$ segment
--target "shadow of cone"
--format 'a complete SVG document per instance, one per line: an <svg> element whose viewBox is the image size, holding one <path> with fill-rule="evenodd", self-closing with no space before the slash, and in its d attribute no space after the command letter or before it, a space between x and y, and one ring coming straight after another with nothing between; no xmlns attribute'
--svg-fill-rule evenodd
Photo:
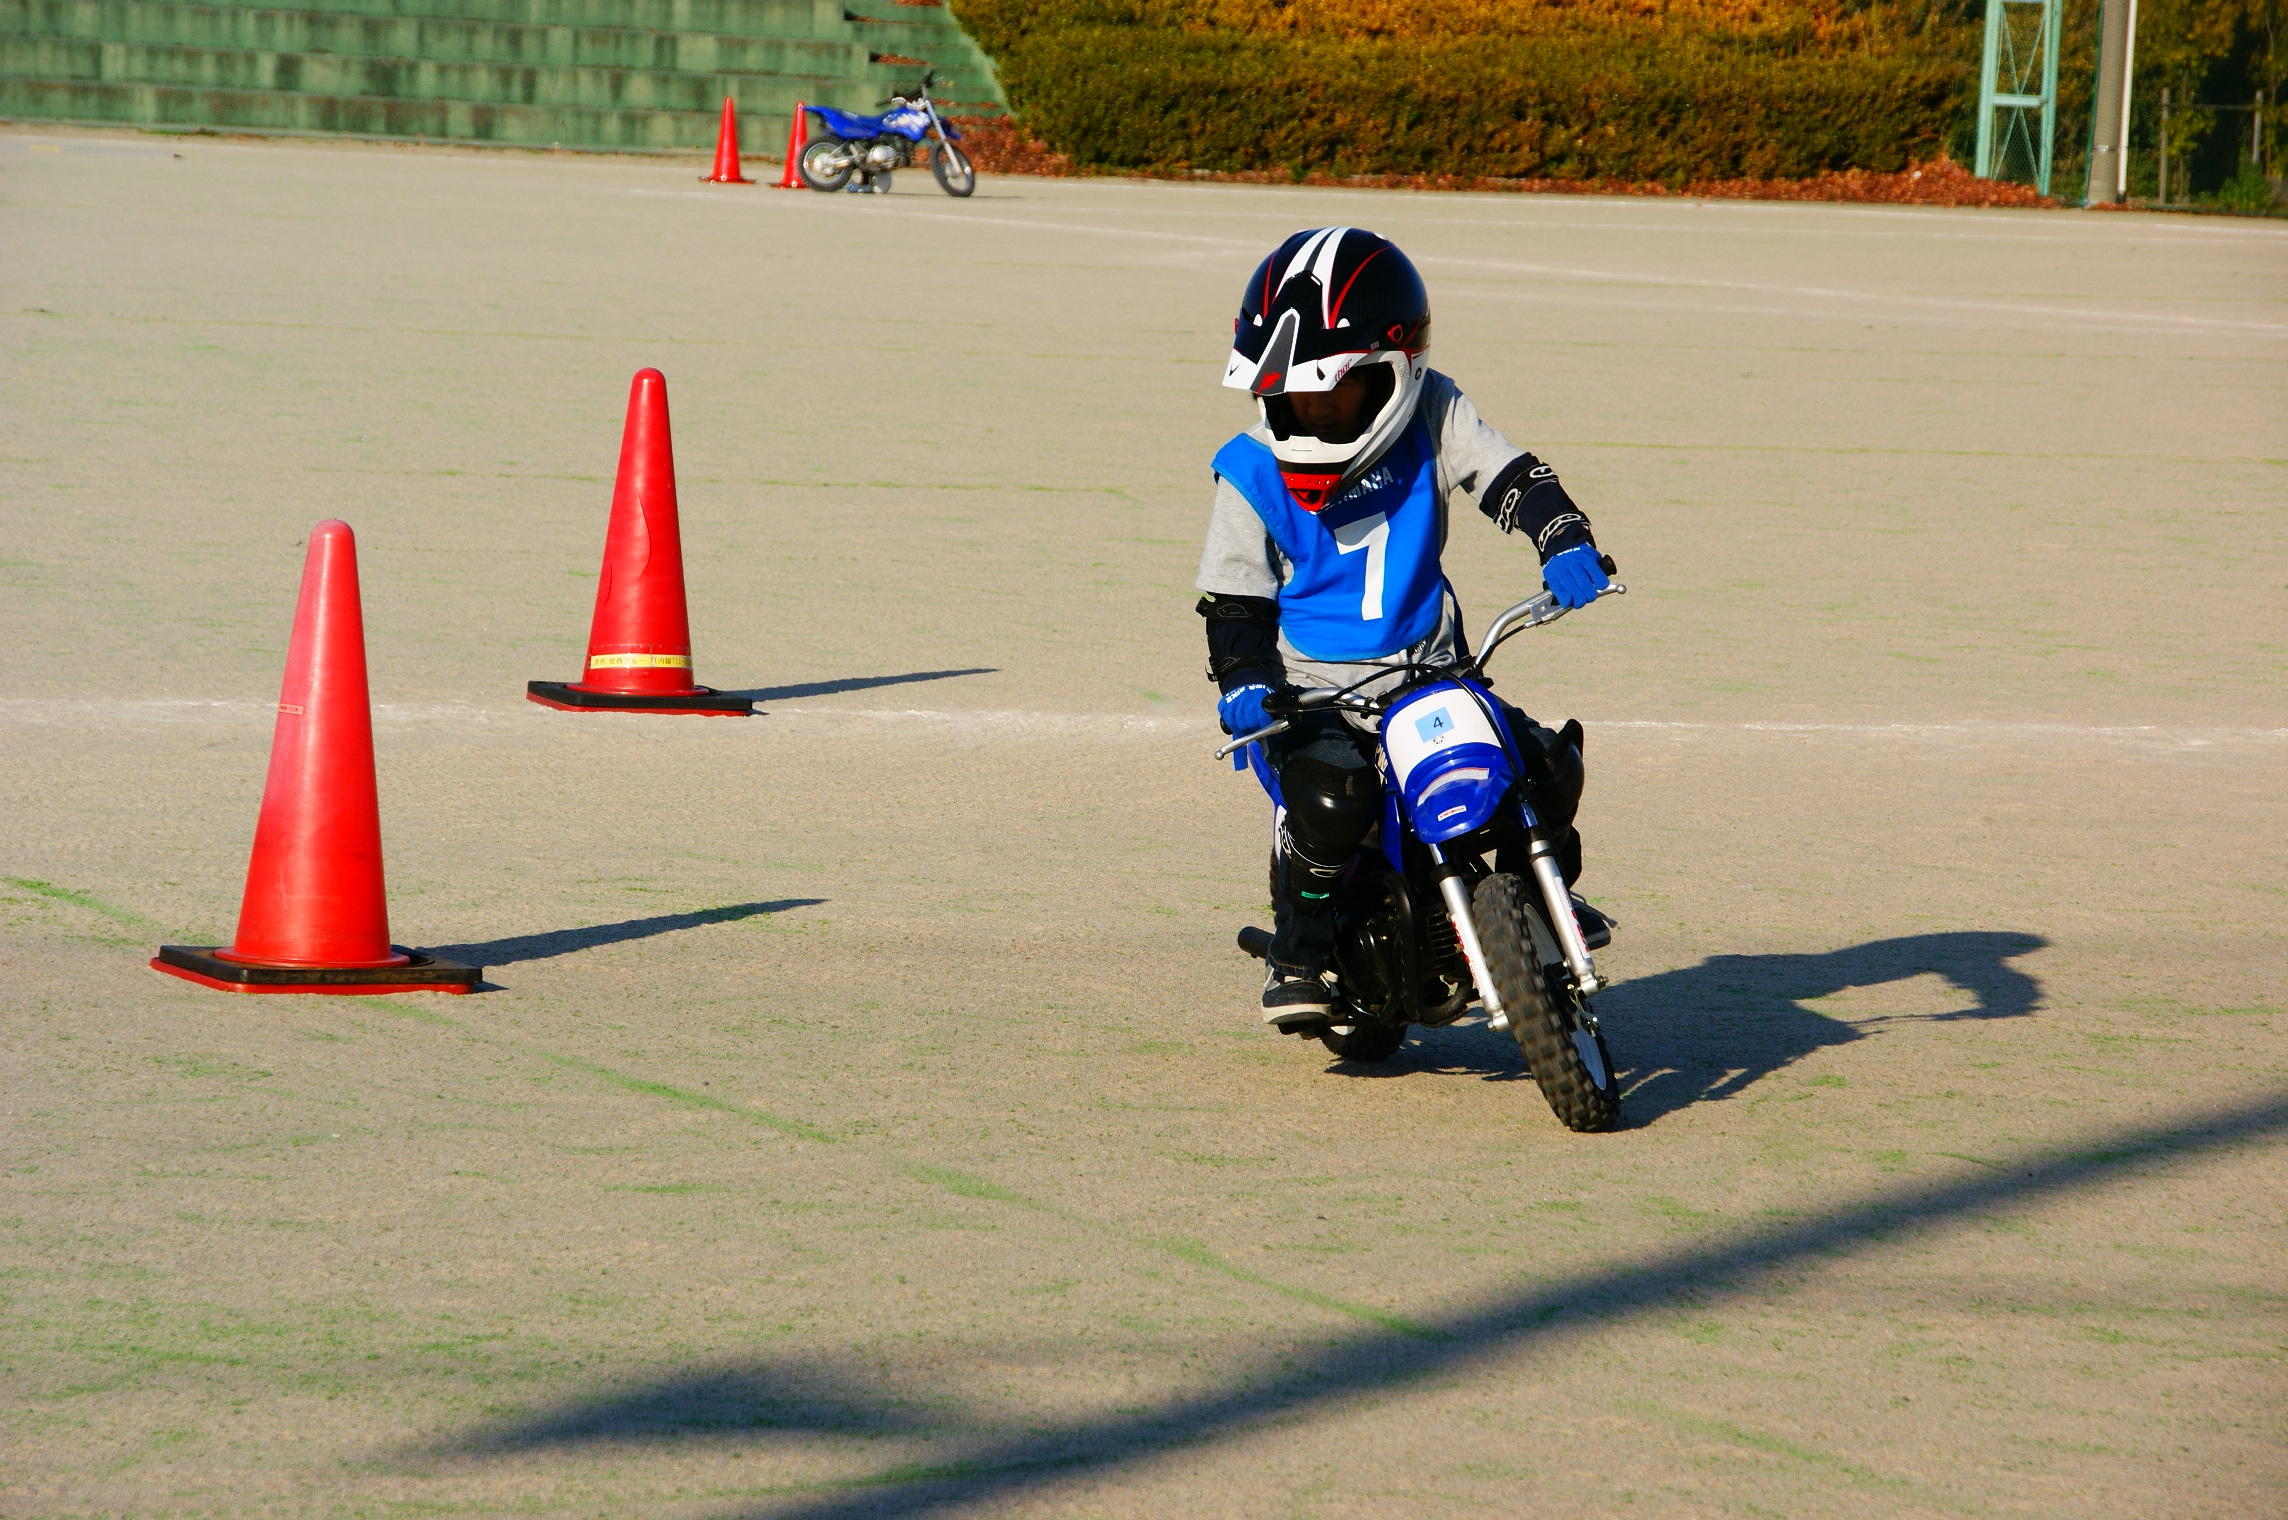
<svg viewBox="0 0 2288 1520"><path fill-rule="evenodd" d="M481 978L479 969L398 949L389 940L363 631L354 538L348 524L327 520L311 533L236 936L228 948L162 946L152 968L208 986L238 992L369 994L411 991L469 992Z"/></svg>
<svg viewBox="0 0 2288 1520"><path fill-rule="evenodd" d="M737 130L733 100L727 96L723 103L716 150L712 169L709 175L700 177L703 183L750 184L754 182L742 176L737 147Z"/></svg>
<svg viewBox="0 0 2288 1520"><path fill-rule="evenodd" d="M680 542L674 466L664 376L647 367L633 378L583 679L575 683L529 681L528 700L566 711L626 711L710 715L751 714L752 699L728 696L691 682L692 659Z"/></svg>
<svg viewBox="0 0 2288 1520"><path fill-rule="evenodd" d="M798 167L803 151L807 145L807 121L808 109L805 102L797 101L794 108L782 174L773 187L783 189L799 189L806 188L800 176Z"/></svg>

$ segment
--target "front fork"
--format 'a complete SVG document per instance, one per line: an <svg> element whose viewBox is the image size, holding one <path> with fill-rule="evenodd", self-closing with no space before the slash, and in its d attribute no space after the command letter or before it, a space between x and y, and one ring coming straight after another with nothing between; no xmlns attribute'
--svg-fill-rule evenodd
<svg viewBox="0 0 2288 1520"><path fill-rule="evenodd" d="M1579 995L1587 997L1603 990L1606 985L1597 972L1572 906L1572 900L1546 831L1537 827L1530 832L1529 865L1547 907L1549 923Z"/></svg>
<svg viewBox="0 0 2288 1520"><path fill-rule="evenodd" d="M1543 830L1535 828L1530 836L1529 861L1532 876L1544 899L1548 920L1579 995L1586 997L1605 988L1581 932L1555 854ZM1476 924L1468 876L1460 864L1449 861L1440 846L1426 845L1437 876L1440 893L1492 1028L1506 1031L1510 1022L1490 969Z"/></svg>

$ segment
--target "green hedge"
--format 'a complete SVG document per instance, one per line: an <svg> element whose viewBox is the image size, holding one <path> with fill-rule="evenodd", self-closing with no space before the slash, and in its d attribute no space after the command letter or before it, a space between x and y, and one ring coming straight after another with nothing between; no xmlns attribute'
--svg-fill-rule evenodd
<svg viewBox="0 0 2288 1520"><path fill-rule="evenodd" d="M970 0L959 11L992 53L1012 109L1049 146L1093 167L1656 180L1799 177L1830 169L1893 170L1942 150L1967 78L1965 62L1907 39L1891 51L1824 51L1807 42L1683 27L1607 23L1528 35L1396 39L1278 38L1207 29L1091 21L1059 22L1048 7Z"/></svg>

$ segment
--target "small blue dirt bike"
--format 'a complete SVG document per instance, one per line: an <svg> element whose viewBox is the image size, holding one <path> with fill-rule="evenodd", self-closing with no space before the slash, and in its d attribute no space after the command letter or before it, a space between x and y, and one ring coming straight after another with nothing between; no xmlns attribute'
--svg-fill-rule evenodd
<svg viewBox="0 0 2288 1520"><path fill-rule="evenodd" d="M1449 1025L1477 1002L1494 1028L1511 1034L1557 1118L1576 1131L1609 1131L1619 1121L1619 1086L1589 998L1606 987L1591 954L1609 942L1613 921L1568 891L1559 862L1563 830L1546 828L1534 809L1524 715L1501 701L1479 679L1493 651L1514 634L1553 622L1567 611L1546 593L1508 608L1494 620L1476 654L1442 665L1390 666L1346 688L1308 690L1266 701L1278 722L1225 744L1218 758L1241 753L1274 804L1274 865L1284 806L1261 741L1289 727L1285 717L1324 708L1378 720L1384 817L1350 864L1337 890L1338 915L1332 978L1337 1001L1328 1023L1293 1027L1347 1061L1385 1061L1399 1049L1409 1024ZM1239 948L1260 959L1270 951L1270 933L1253 927L1239 931ZM1558 737L1578 749L1581 730L1570 722Z"/></svg>
<svg viewBox="0 0 2288 1520"><path fill-rule="evenodd" d="M893 170L913 164L915 152L934 134L937 140L928 157L931 170L944 192L956 197L969 197L976 185L975 169L954 142L962 134L939 114L927 91L935 79L934 70L911 92L893 95L885 104L893 108L878 117L857 115L822 106L809 106L824 135L810 139L796 162L799 179L811 189L829 193L847 188L887 194Z"/></svg>

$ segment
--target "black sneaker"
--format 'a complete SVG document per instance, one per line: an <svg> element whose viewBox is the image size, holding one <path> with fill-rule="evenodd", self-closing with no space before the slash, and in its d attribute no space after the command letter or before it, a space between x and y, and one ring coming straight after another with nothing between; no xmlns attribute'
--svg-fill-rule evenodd
<svg viewBox="0 0 2288 1520"><path fill-rule="evenodd" d="M1323 972L1306 972L1274 963L1270 963L1262 998L1264 1022L1275 1027L1324 1022L1332 1010L1333 994Z"/></svg>
<svg viewBox="0 0 2288 1520"><path fill-rule="evenodd" d="M1577 924L1581 930L1586 948L1592 951L1603 948L1611 942L1613 928L1617 927L1618 921L1589 903L1575 892L1571 897Z"/></svg>

